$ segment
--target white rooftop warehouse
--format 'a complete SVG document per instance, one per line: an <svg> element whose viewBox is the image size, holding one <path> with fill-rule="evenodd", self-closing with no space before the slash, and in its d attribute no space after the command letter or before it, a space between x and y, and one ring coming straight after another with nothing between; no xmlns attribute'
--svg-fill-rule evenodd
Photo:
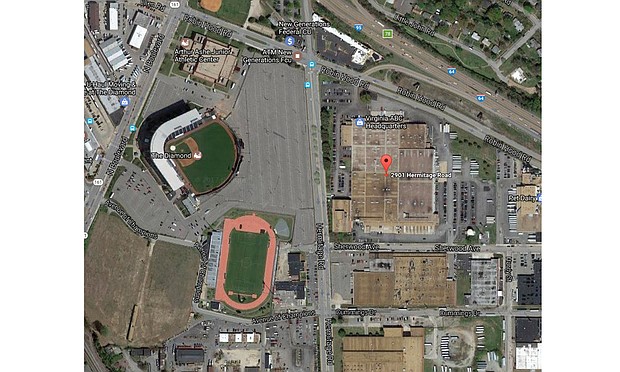
<svg viewBox="0 0 620 372"><path fill-rule="evenodd" d="M164 123L156 130L151 139L150 148L151 153L165 154L164 147L167 139L173 135L181 134L198 126L203 119L196 108L183 114ZM169 159L158 159L151 156L153 162L171 188L175 191L182 187L184 183L176 171L173 161Z"/></svg>
<svg viewBox="0 0 620 372"><path fill-rule="evenodd" d="M109 29L112 30L118 30L118 3L112 2L113 3L109 3L109 15L108 19L109 23Z"/></svg>
<svg viewBox="0 0 620 372"><path fill-rule="evenodd" d="M147 33L147 29L139 25L135 25L131 36L129 41L129 45L139 50L145 38Z"/></svg>

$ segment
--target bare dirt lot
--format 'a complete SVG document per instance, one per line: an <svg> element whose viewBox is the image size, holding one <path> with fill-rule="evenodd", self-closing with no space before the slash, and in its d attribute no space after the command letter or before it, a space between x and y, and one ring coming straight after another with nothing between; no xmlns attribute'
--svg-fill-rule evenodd
<svg viewBox="0 0 620 372"><path fill-rule="evenodd" d="M200 255L194 248L176 245L158 240L154 247L142 300L140 315L137 321L135 339L132 344L143 346L154 346L183 330L187 324L191 310L192 297L200 262Z"/></svg>
<svg viewBox="0 0 620 372"><path fill-rule="evenodd" d="M99 321L108 329L107 334L102 339L102 343L113 343L121 345L127 344L126 338L133 306L135 305L145 272L146 263L148 259L148 248L146 240L131 232L121 219L116 216L100 213L96 220L91 233L90 242L84 254L84 304L85 316L89 322Z"/></svg>

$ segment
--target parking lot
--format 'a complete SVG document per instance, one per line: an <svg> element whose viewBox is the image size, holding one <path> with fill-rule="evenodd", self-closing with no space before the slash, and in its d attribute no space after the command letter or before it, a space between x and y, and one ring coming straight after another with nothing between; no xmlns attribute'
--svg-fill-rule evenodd
<svg viewBox="0 0 620 372"><path fill-rule="evenodd" d="M144 172L134 164L122 160L121 165L127 169L118 179L113 188L112 198L120 203L127 213L135 220L137 225L146 230L182 239L196 240L208 225L204 220L205 214L200 212L185 220L179 210L167 198L159 186L148 172Z"/></svg>
<svg viewBox="0 0 620 372"><path fill-rule="evenodd" d="M238 108L225 120L244 144L240 154L243 158L238 175L224 188L216 193L200 197L204 209L214 209L209 221L214 222L223 212L233 207L294 215L295 221L292 245L311 244L314 240L314 222L311 183L312 179L308 154L309 144L306 112L305 93L302 89L290 89L291 86L303 87L304 77L300 70L280 64L253 64L249 66L236 104Z"/></svg>
<svg viewBox="0 0 620 372"><path fill-rule="evenodd" d="M226 99L226 94L220 91L211 89L201 84L175 76L168 77L160 74L157 79L153 88L152 92L143 112L143 118L147 117L154 112L171 105L180 100L194 103L205 108L214 108Z"/></svg>
<svg viewBox="0 0 620 372"><path fill-rule="evenodd" d="M352 271L357 270L362 270L368 266L368 251L333 251L330 255L332 284L333 301L342 305L352 303L353 291Z"/></svg>

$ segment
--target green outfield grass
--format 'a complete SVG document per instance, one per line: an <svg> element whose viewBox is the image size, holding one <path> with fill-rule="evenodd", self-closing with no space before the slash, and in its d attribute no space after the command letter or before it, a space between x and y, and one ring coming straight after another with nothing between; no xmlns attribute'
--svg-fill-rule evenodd
<svg viewBox="0 0 620 372"><path fill-rule="evenodd" d="M220 9L214 13L203 9L199 4L201 0L190 0L189 3L190 7L208 14L213 15L226 21L229 21L238 25L241 26L243 25L248 16L251 2L248 0L223 0Z"/></svg>
<svg viewBox="0 0 620 372"><path fill-rule="evenodd" d="M230 236L230 247L228 257L226 276L224 287L227 292L232 291L236 293L260 295L263 289L263 281L267 254L269 242L269 235L265 233L260 234L244 232L232 230ZM251 302L251 298L245 297L246 301ZM230 297L235 299L235 296Z"/></svg>
<svg viewBox="0 0 620 372"><path fill-rule="evenodd" d="M232 139L224 127L218 123L212 123L197 131L190 135L196 142L202 155L201 159L194 162L189 166L182 168L185 174L197 193L202 193L207 192L221 185L229 176L233 170L236 149ZM189 152L189 148L181 142L176 143L177 151Z"/></svg>

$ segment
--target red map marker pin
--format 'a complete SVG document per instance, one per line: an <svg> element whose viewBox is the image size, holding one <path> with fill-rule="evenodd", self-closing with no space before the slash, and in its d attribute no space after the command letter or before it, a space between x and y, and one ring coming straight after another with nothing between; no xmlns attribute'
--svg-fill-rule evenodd
<svg viewBox="0 0 620 372"><path fill-rule="evenodd" d="M392 158L390 155L386 154L381 157L380 161L383 166L385 170L385 176L388 176L388 169L390 166L392 162Z"/></svg>

